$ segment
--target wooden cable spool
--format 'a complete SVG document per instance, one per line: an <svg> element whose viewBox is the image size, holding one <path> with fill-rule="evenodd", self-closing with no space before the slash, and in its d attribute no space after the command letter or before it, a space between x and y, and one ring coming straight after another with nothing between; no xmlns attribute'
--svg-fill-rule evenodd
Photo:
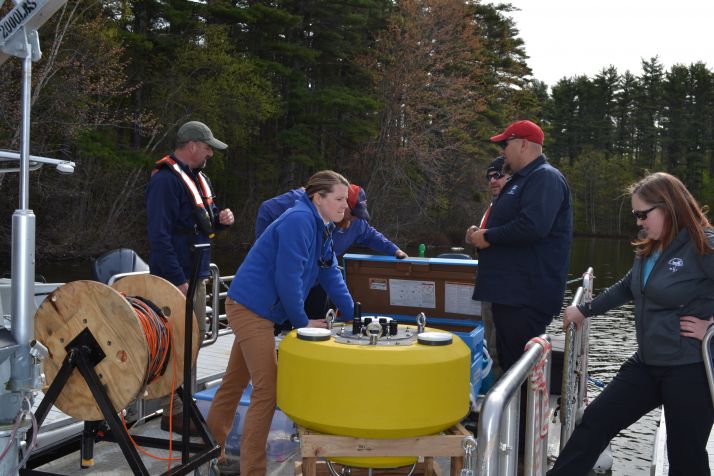
<svg viewBox="0 0 714 476"><path fill-rule="evenodd" d="M48 383L54 380L67 354L65 346L87 327L107 356L94 367L116 411L125 408L134 398L157 398L170 394L174 380L174 358L176 362L175 386L180 386L183 381L185 296L168 281L156 276L145 274L128 276L114 283L112 287L93 281L74 281L61 286L48 296L35 314L35 337L49 349L49 357L42 362ZM146 371L149 354L147 341L134 310L121 293L130 296L140 296L151 301L162 310L170 325L173 342L171 360L164 374L145 387ZM98 420L104 418L87 384L76 368L54 404L66 414L81 420ZM195 364L200 344L195 316L192 320L193 338L192 360Z"/></svg>

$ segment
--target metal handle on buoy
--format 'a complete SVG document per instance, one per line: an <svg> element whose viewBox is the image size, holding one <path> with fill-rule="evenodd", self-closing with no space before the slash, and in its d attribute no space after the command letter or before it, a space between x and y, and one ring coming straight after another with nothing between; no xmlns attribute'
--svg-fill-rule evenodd
<svg viewBox="0 0 714 476"><path fill-rule="evenodd" d="M333 309L329 309L326 314L325 319L327 327L327 329L331 329L333 328L333 324L336 318L336 313Z"/></svg>
<svg viewBox="0 0 714 476"><path fill-rule="evenodd" d="M418 327L418 333L423 333L426 325L426 315L422 312L421 312L417 315L416 320Z"/></svg>
<svg viewBox="0 0 714 476"><path fill-rule="evenodd" d="M377 345L378 340L382 333L382 327L380 323L376 321L373 321L368 324L366 328L366 333L370 341L370 345Z"/></svg>

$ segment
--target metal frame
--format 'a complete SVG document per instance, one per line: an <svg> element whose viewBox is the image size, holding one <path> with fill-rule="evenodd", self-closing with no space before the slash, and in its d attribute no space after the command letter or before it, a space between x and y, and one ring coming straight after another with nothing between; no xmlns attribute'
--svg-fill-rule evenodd
<svg viewBox="0 0 714 476"><path fill-rule="evenodd" d="M76 166L74 162L70 161L43 157L39 156L29 155L29 170L32 171L36 170L42 167L42 165L53 165L61 173L65 173L69 174L73 173ZM0 162L13 162L21 160L21 154L15 152L0 150ZM7 173L18 172L22 169L19 167L14 167L0 168L0 173Z"/></svg>
<svg viewBox="0 0 714 476"><path fill-rule="evenodd" d="M527 380L541 359L548 358L550 351L540 343L536 343L525 351L524 355L502 376L486 396L479 417L477 448L477 475L515 475L517 467L518 430L519 431L521 387ZM536 423L534 419L536 399L532 386L527 385L528 410L526 416L526 474L530 476L535 452L541 452L541 461L544 466L547 459L547 439L542 441L538 448L534 443L534 439ZM546 380L546 388L549 388L550 376L550 358L545 370ZM544 333L540 338L549 342L549 337Z"/></svg>
<svg viewBox="0 0 714 476"><path fill-rule="evenodd" d="M501 377L482 402L479 418L476 467L464 469L468 472L462 474L487 476L516 475L517 468L521 388L526 383L542 359L547 359L544 370L546 383L546 388L550 389L550 375L551 369L550 348L541 342L551 340L544 333L535 344L530 346L516 363ZM586 323L576 330L573 324L566 334L566 368L568 368L567 359L571 360L571 368L576 371L571 385L566 385L566 377L564 374L564 388L569 386L572 397L567 405L568 423L574 425L576 417L585 404L587 386L588 328ZM547 468L547 438L537 438L536 408L542 396L537 395L532 385L527 385L527 389L524 476L544 475ZM571 304L587 303L592 299L593 285L593 269L589 267L583 276L583 284L576 292ZM714 401L714 377L711 378L710 387ZM714 335L714 326L709 332L709 339ZM564 439L569 438L572 428ZM468 445L464 439L464 450ZM561 400L566 400L564 392ZM533 467L538 460L538 468ZM563 436L560 445L564 445Z"/></svg>
<svg viewBox="0 0 714 476"><path fill-rule="evenodd" d="M714 336L714 325L710 325L705 334L701 345L704 364L712 401L714 404L714 370L712 362L711 341Z"/></svg>
<svg viewBox="0 0 714 476"><path fill-rule="evenodd" d="M564 355L564 366L560 410L561 425L560 450L562 450L575 429L575 425L582 414L587 398L588 361L589 337L589 326L590 322L587 318L578 329L573 323L566 332ZM583 275L583 285L578 288L572 301L573 306L592 301L594 280L593 270L591 266ZM568 377L573 373L573 378Z"/></svg>

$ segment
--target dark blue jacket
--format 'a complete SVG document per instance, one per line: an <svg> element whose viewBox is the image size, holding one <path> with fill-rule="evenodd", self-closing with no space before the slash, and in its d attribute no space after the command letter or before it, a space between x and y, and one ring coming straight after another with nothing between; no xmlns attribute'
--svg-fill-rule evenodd
<svg viewBox="0 0 714 476"><path fill-rule="evenodd" d="M192 244L210 243L209 237L196 226L195 207L184 185L173 171L164 165L150 179L146 195L147 223L149 246L149 260L150 272L165 279L178 286L187 282L191 275L193 265ZM210 249L203 253L199 271L199 278L209 277ZM190 168L172 156L185 172L196 181L195 175ZM219 211L214 204L213 213L217 219ZM215 230L226 228L218 225Z"/></svg>
<svg viewBox="0 0 714 476"><path fill-rule="evenodd" d="M567 277L570 250L572 241L572 207L570 190L564 177L559 171L546 162L546 157L542 155L517 173L506 183L493 203L487 226L486 239L491 246L479 251L479 264L474 295L474 299L514 306L530 307L547 314L556 315L561 309Z"/></svg>
<svg viewBox="0 0 714 476"><path fill-rule="evenodd" d="M335 255L341 256L354 244L365 246L385 255L394 256L399 248L374 228L366 220L355 217L347 229L337 228L333 234ZM305 195L304 189L300 188L292 190L263 202L259 208L256 223L255 235L257 239L273 221L294 205L296 201Z"/></svg>
<svg viewBox="0 0 714 476"><path fill-rule="evenodd" d="M344 316L351 317L354 311L353 302L337 264L328 229L310 199L304 194L297 202L270 225L254 244L237 271L228 292L228 296L260 316L279 324L288 320L296 328L308 326L308 318L304 310L304 300L317 280Z"/></svg>

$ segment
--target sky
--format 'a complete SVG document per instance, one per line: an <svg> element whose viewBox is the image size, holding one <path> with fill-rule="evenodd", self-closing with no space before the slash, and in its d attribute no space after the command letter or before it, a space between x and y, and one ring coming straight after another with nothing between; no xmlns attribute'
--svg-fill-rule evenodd
<svg viewBox="0 0 714 476"><path fill-rule="evenodd" d="M514 19L520 38L524 40L529 65L535 78L551 86L564 77L584 75L592 78L604 68L614 65L620 74L628 70L636 76L641 74L641 60L657 56L667 71L674 63L687 65L700 61L706 64L710 70L714 69L714 0L505 0L498 2L484 0L484 3L510 3L521 10L509 14Z"/></svg>

